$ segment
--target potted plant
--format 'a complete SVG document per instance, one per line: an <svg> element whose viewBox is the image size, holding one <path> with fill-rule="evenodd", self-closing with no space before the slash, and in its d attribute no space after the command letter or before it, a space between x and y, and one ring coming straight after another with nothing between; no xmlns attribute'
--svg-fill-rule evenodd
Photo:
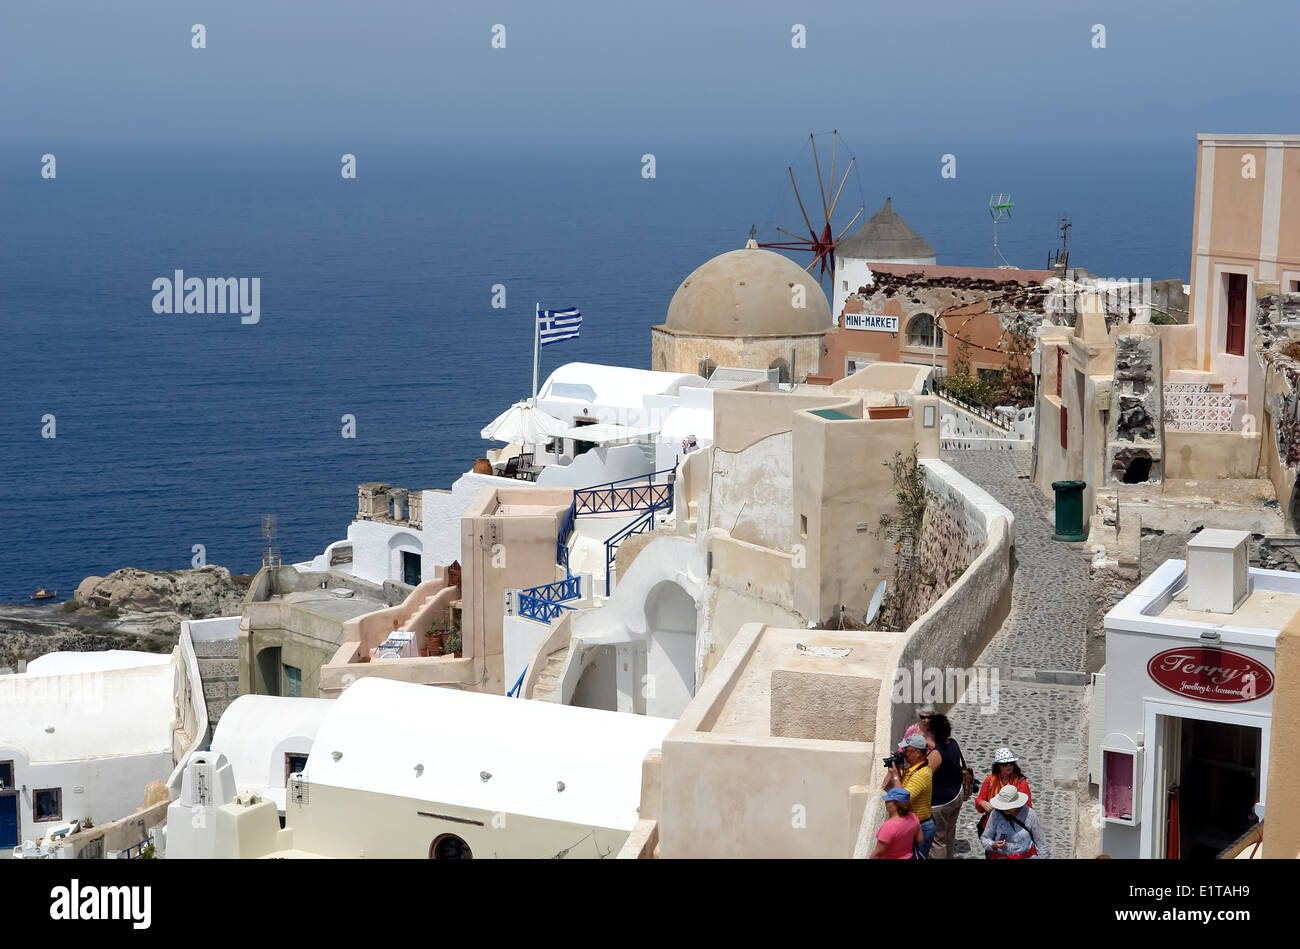
<svg viewBox="0 0 1300 949"><path fill-rule="evenodd" d="M462 641L460 631L454 629L445 634L443 645L443 654L459 657L462 649Z"/></svg>
<svg viewBox="0 0 1300 949"><path fill-rule="evenodd" d="M444 648L445 633L437 629L437 623L435 619L430 625L427 635L427 653L431 656L437 656L443 654Z"/></svg>

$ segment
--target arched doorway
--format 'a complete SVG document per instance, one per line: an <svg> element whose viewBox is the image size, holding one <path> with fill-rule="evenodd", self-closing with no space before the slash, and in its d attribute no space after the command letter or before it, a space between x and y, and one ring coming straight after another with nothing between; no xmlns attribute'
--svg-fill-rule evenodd
<svg viewBox="0 0 1300 949"><path fill-rule="evenodd" d="M472 852L466 841L454 834L441 834L431 844L429 850L429 859L472 859Z"/></svg>
<svg viewBox="0 0 1300 949"><path fill-rule="evenodd" d="M782 384L787 384L791 383L791 371L789 362L782 358L778 358L771 363L768 368L778 370L778 382Z"/></svg>
<svg viewBox="0 0 1300 949"><path fill-rule="evenodd" d="M674 581L663 581L652 590L645 600L646 629L648 637L646 677L643 690L646 715L674 718L679 717L694 694L697 615L695 601Z"/></svg>

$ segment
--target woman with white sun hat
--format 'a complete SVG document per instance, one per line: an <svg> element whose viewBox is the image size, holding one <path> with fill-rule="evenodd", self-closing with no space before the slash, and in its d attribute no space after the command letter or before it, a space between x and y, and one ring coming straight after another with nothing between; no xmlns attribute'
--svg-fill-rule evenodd
<svg viewBox="0 0 1300 949"><path fill-rule="evenodd" d="M992 858L1023 859L1040 859L1049 857L1046 840L1037 815L1032 807L1028 806L1029 796L1012 784L1006 784L989 800L992 807L988 821L980 839L985 851Z"/></svg>

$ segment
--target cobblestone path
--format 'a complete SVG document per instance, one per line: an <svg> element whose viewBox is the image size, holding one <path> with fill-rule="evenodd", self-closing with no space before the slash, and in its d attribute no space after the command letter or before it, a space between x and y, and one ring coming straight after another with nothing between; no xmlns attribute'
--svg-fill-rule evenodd
<svg viewBox="0 0 1300 949"><path fill-rule="evenodd" d="M1012 601L1008 617L981 656L978 664L998 673L998 686L987 706L971 703L954 706L951 717L955 736L979 781L987 774L996 748L1009 745L1017 755L1033 792L1034 807L1045 829L1051 858L1074 858L1078 812L1078 789L1087 779L1087 726L1084 701L1086 628L1093 606L1089 592L1089 562L1082 545L1052 541L1052 503L1041 495L1028 478L1028 452L946 451L942 459L985 490L1015 514L1015 566ZM975 827L978 815L971 801L962 808L957 837L957 857L983 859Z"/></svg>

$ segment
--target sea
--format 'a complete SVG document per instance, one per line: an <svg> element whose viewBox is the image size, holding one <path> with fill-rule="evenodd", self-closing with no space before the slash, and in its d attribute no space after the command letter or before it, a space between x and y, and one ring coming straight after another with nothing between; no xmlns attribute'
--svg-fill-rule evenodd
<svg viewBox="0 0 1300 949"><path fill-rule="evenodd" d="M781 240L777 228L806 232L787 167L817 228L825 221L810 147L797 139L785 143L683 144L655 151L652 178L641 146L571 144L564 148L445 145L356 148L356 179L343 179L338 147L237 144L66 145L58 149L55 179L40 176L42 145L0 145L0 602L21 602L40 585L66 598L83 578L125 567L181 570L202 561L249 574L261 565L262 515L276 515L275 545L286 563L310 559L347 532L360 482L380 480L411 489L446 488L488 447L479 430L510 404L531 394L534 305L581 309L581 337L543 349L541 377L565 362L583 361L649 368L651 326L662 321L677 284L711 256L743 246L753 225L761 240ZM1009 192L1014 206L998 227L999 250L1015 266L1042 268L1060 244L1059 218L1068 214L1070 263L1105 277L1189 278L1196 141L1179 141L1117 144L990 141L958 151L954 177L942 177L944 147L922 143L836 142L837 179L850 153L856 158L832 218L838 231L864 205L857 227L891 196L895 208L936 250L940 264L988 266L995 262L989 195ZM155 314L153 282L178 270L191 277L260 277L260 320L248 325L237 315ZM818 136L821 172L828 179L827 138ZM355 418L355 438L344 438L345 416Z"/></svg>

